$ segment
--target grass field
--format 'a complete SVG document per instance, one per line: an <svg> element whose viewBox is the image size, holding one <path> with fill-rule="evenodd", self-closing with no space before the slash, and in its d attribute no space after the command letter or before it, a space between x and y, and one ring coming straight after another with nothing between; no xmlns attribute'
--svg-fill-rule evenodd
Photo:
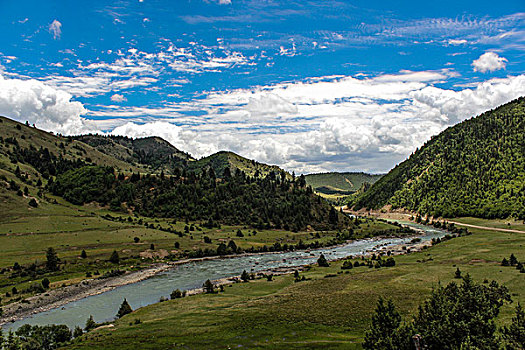
<svg viewBox="0 0 525 350"><path fill-rule="evenodd" d="M396 257L396 266L391 268L371 269L364 267L354 268L348 273L341 273L340 263L334 263L328 268L314 268L304 274L309 280L295 284L291 276L278 277L274 281L258 280L254 282L237 284L225 288L225 292L214 295L199 295L152 305L138 310L114 323L114 327L98 330L88 334L67 349L112 349L129 348L152 349L226 349L230 348L269 349L358 349L378 297L382 295L393 299L404 316L414 313L418 304L428 296L433 286L451 282L457 267L464 273L470 273L476 281L495 280L506 285L509 289L515 302L525 303L525 276L512 267L500 267L500 260L514 253L520 261L525 261L525 235L472 229L473 235L453 239L418 253ZM503 306L498 323L507 323L512 316L514 304ZM129 325L139 318L142 323Z"/></svg>

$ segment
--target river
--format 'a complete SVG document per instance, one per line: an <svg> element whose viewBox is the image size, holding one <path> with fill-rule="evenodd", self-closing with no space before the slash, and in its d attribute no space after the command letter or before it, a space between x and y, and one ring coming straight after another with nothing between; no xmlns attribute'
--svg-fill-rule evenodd
<svg viewBox="0 0 525 350"><path fill-rule="evenodd" d="M204 281L208 279L212 280L240 275L243 270L257 272L279 268L290 268L315 263L322 252L328 260L335 260L352 255L359 255L385 245L390 246L409 243L414 237L409 238L387 238L358 240L338 246L302 251L271 253L201 261L179 265L146 280L116 288L110 291L66 304L62 307L39 313L24 319L3 326L3 331L14 330L25 324L37 325L56 324L64 324L72 329L76 326L84 326L88 317L92 315L97 323L113 320L123 299L126 298L133 309L138 308L158 302L161 297L169 298L170 293L175 289L188 290L201 287ZM447 232L426 226L402 222L405 224L423 231L420 237L422 242L429 241L435 237L443 237Z"/></svg>

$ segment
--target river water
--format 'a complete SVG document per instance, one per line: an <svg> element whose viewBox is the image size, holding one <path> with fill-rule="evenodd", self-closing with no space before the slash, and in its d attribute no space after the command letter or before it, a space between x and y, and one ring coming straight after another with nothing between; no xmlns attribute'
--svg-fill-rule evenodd
<svg viewBox="0 0 525 350"><path fill-rule="evenodd" d="M193 262L176 266L169 270L148 279L135 283L123 286L104 293L92 296L67 304L62 307L39 313L32 316L3 326L4 331L11 329L15 330L25 324L37 325L56 324L64 324L72 329L76 326L83 326L91 314L96 322L101 322L113 320L123 299L126 298L133 309L156 303L162 297L168 297L174 289L187 290L200 288L206 279L212 280L240 275L243 270L256 272L279 268L290 268L315 263L322 252L328 260L334 260L375 250L380 246L391 246L410 242L413 238L388 238L360 240L338 246L305 251L299 251L263 254ZM443 237L447 232L435 228L404 222L402 223L423 231L420 236L422 242L429 241L435 237Z"/></svg>

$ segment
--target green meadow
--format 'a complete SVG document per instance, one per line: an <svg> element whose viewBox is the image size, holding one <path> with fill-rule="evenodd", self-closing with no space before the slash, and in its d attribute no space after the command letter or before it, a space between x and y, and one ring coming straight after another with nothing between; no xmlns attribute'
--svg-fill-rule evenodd
<svg viewBox="0 0 525 350"><path fill-rule="evenodd" d="M459 268L463 274L469 274L481 284L494 280L508 287L514 302L503 306L496 322L503 324L510 322L516 302L525 303L525 276L513 267L502 267L499 262L513 252L520 261L525 261L525 234L471 229L472 234L444 242L419 252L396 257L396 267L376 268L360 267L344 271L340 269L342 262L332 263L329 268L314 267L300 274L306 276L306 281L296 283L291 275L276 277L272 282L264 279L227 286L223 292L215 294L202 294L155 304L140 309L114 322L111 326L91 332L74 341L67 349L119 349L123 348L162 349L182 348L231 349L238 348L261 349L359 349L377 299L381 296L391 298L405 318L415 313L418 304L428 297L433 287L454 281L454 272Z"/></svg>

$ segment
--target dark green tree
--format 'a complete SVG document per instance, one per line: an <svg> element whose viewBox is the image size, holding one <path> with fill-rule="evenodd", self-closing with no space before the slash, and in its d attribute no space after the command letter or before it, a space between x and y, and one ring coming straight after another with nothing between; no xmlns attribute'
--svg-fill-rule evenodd
<svg viewBox="0 0 525 350"><path fill-rule="evenodd" d="M180 289L178 289L174 290L170 295L170 298L173 299L182 298L183 294Z"/></svg>
<svg viewBox="0 0 525 350"><path fill-rule="evenodd" d="M80 257L83 259L87 258L87 254L85 250L82 250Z"/></svg>
<svg viewBox="0 0 525 350"><path fill-rule="evenodd" d="M507 326L502 329L503 338L506 344L506 350L518 350L525 349L525 312L522 306L518 303L516 310L516 314L511 323L510 326Z"/></svg>
<svg viewBox="0 0 525 350"><path fill-rule="evenodd" d="M317 261L317 264L321 267L328 267L330 266L329 263L325 257L324 254L321 254Z"/></svg>
<svg viewBox="0 0 525 350"><path fill-rule="evenodd" d="M84 330L87 332L88 332L97 327L97 323L94 320L93 316L91 315L90 315L86 322Z"/></svg>
<svg viewBox="0 0 525 350"><path fill-rule="evenodd" d="M46 256L46 269L50 271L58 271L59 267L59 261L60 261L55 250L51 247L47 249Z"/></svg>
<svg viewBox="0 0 525 350"><path fill-rule="evenodd" d="M213 283L212 283L209 279L205 281L203 285L203 289L204 293L209 294L215 293L215 288Z"/></svg>
<svg viewBox="0 0 525 350"><path fill-rule="evenodd" d="M452 282L445 287L440 286L432 291L431 298L421 306L414 320L414 327L416 332L421 335L423 343L429 350L446 349L460 349L462 344L467 340L477 349L498 349L499 345L495 336L496 328L494 320L498 316L500 308L505 301L510 301L510 296L507 288L494 281L488 286L477 284L466 274L461 285Z"/></svg>
<svg viewBox="0 0 525 350"><path fill-rule="evenodd" d="M77 338L83 335L84 332L83 331L81 327L77 326L76 326L73 331L73 337L76 338Z"/></svg>
<svg viewBox="0 0 525 350"><path fill-rule="evenodd" d="M124 316L133 312L133 311L126 299L124 299L117 313L117 318L120 318Z"/></svg>
<svg viewBox="0 0 525 350"><path fill-rule="evenodd" d="M381 296L377 303L375 311L373 315L370 328L366 331L363 345L363 349L368 350L389 350L396 349L395 345L396 343L397 331L401 324L401 317L395 308L393 302L389 298L386 302Z"/></svg>
<svg viewBox="0 0 525 350"><path fill-rule="evenodd" d="M244 282L248 282L250 278L249 274L244 270L241 275L241 280Z"/></svg>
<svg viewBox="0 0 525 350"><path fill-rule="evenodd" d="M111 255L109 259L110 262L116 264L118 264L120 260L118 252L115 250L114 250Z"/></svg>
<svg viewBox="0 0 525 350"><path fill-rule="evenodd" d="M44 289L48 289L50 285L50 282L48 278L44 278L41 282L42 285Z"/></svg>

